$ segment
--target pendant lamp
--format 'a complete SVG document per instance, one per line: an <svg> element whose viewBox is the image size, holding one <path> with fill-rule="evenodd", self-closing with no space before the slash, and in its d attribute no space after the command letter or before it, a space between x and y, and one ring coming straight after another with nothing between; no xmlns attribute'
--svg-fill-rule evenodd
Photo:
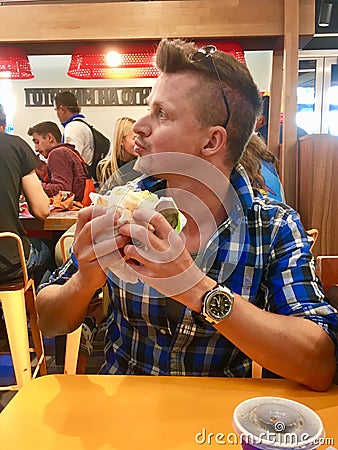
<svg viewBox="0 0 338 450"><path fill-rule="evenodd" d="M156 44L152 42L136 42L132 44L117 44L109 46L91 45L81 45L75 48L71 60L67 74L71 77L81 79L102 79L125 78L155 78L160 74L155 64L155 58Z"/></svg>
<svg viewBox="0 0 338 450"><path fill-rule="evenodd" d="M3 78L17 80L31 79L34 78L27 55L25 53L22 49L15 47L0 47L0 78Z"/></svg>
<svg viewBox="0 0 338 450"><path fill-rule="evenodd" d="M140 42L126 43L124 42L110 45L98 44L80 45L76 47L72 55L70 65L67 73L70 77L80 79L94 79L149 78L158 78L159 72L155 63L155 56L157 43L152 41L138 41ZM241 62L245 64L244 52L240 44L236 42L213 39L211 40L194 40L196 46L200 47L211 44L216 46L218 50L231 54Z"/></svg>

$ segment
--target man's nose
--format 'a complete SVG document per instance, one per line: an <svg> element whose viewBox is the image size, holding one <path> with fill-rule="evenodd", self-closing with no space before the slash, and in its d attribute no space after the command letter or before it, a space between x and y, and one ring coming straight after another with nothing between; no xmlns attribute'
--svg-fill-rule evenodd
<svg viewBox="0 0 338 450"><path fill-rule="evenodd" d="M133 132L137 135L142 135L149 136L151 133L151 131L150 116L148 112L148 114L143 116L136 121L133 126Z"/></svg>

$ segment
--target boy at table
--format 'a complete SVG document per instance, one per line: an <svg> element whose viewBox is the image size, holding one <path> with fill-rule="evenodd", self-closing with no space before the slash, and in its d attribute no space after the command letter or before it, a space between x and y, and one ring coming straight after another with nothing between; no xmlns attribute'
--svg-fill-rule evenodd
<svg viewBox="0 0 338 450"><path fill-rule="evenodd" d="M167 195L173 197L178 207L188 219L181 234L175 233L161 214L145 208L136 209L132 216L136 222L120 226L118 235L100 242L99 236L117 220L118 215L106 214L104 208L91 207L81 211L78 220L72 256L37 297L40 328L48 336L67 333L78 327L86 313L88 304L95 291L107 281L106 268L120 261L122 248L129 269L140 281L135 284L128 284L109 274L112 297L108 310L108 327L105 346L106 360L100 372L110 374L133 374L244 377L250 376L252 360L280 376L295 380L317 390L324 390L329 386L336 368L335 352L337 325L337 311L326 302L315 273L309 240L295 211L288 206L266 199L252 189L246 173L237 162L253 130L261 105L258 91L246 67L232 57L210 46L198 49L191 43L163 40L157 51L157 64L161 72L148 99L149 112L134 124L139 171L167 180Z"/></svg>
<svg viewBox="0 0 338 450"><path fill-rule="evenodd" d="M87 175L86 171L87 165L82 158L71 144L61 144L62 135L56 123L49 121L45 121L37 124L29 128L27 134L32 137L36 152L40 153L47 160L46 169L46 176L42 181L42 186L47 195L51 198L59 193L59 191L69 191L74 193L74 200L81 202L83 199Z"/></svg>

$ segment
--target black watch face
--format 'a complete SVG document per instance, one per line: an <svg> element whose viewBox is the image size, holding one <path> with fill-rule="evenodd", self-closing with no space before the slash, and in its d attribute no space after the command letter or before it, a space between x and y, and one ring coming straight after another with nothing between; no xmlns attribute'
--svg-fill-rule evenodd
<svg viewBox="0 0 338 450"><path fill-rule="evenodd" d="M228 298L225 293L221 293L215 292L209 300L208 302L207 309L207 313L209 314L216 319L221 319L225 317L229 311L230 306L231 306Z"/></svg>

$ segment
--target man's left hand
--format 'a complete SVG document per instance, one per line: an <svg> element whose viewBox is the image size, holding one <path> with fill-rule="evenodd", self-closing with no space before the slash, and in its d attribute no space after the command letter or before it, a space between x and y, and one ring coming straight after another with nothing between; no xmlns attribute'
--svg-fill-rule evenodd
<svg viewBox="0 0 338 450"><path fill-rule="evenodd" d="M147 208L141 208L134 211L133 217L135 222L121 226L119 230L120 234L131 237L133 244L131 245L127 244L124 248L124 252L128 265L142 281L148 284L166 296L180 300L180 295L195 286L205 275L196 265L185 245L184 235L176 233L163 216L159 213Z"/></svg>

